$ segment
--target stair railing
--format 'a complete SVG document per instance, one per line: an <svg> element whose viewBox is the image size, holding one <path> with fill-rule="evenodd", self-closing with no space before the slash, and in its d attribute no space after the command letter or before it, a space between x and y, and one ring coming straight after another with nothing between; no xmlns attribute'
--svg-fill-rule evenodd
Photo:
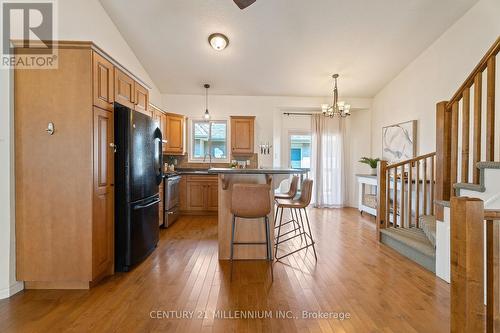
<svg viewBox="0 0 500 333"><path fill-rule="evenodd" d="M500 303L498 298L500 290L500 267L499 263L500 253L500 210L484 210L484 203L481 199L464 197L452 197L451 202L451 222L450 226L451 258L451 284L450 305L451 309L450 324L451 332L500 332L499 309Z"/></svg>
<svg viewBox="0 0 500 333"><path fill-rule="evenodd" d="M454 184L458 182L479 184L479 170L475 167L479 161L495 161L495 155L495 99L496 57L500 50L500 36L483 58L449 101L444 101L437 104L436 113L436 157L437 161L436 186L436 201L449 201L451 197L455 196ZM437 220L443 220L443 206L436 206L436 216Z"/></svg>
<svg viewBox="0 0 500 333"><path fill-rule="evenodd" d="M386 161L380 161L378 168L377 206L377 231L378 237L380 237L379 228L397 227L400 228L420 227L419 222L420 215L434 215L434 199L436 160L435 159L436 153L430 153L418 157L389 165Z"/></svg>

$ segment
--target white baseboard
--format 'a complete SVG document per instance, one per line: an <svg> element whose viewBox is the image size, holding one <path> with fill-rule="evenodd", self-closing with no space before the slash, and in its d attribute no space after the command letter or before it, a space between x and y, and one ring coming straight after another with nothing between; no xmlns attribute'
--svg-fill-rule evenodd
<svg viewBox="0 0 500 333"><path fill-rule="evenodd" d="M9 287L8 288L0 289L0 299L3 299L8 298L24 289L24 283L20 281L17 281Z"/></svg>

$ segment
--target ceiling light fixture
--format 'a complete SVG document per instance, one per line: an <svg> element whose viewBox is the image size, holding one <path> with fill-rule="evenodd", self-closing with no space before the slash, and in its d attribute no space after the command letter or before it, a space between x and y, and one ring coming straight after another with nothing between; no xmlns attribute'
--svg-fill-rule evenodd
<svg viewBox="0 0 500 333"><path fill-rule="evenodd" d="M333 105L323 104L321 105L323 115L332 118L336 116L344 118L351 115L350 110L351 106L343 101L338 101L338 95L337 80L340 74L335 74L331 77L334 79L333 101Z"/></svg>
<svg viewBox="0 0 500 333"><path fill-rule="evenodd" d="M204 87L206 91L205 98L206 96L206 109L203 117L207 122L210 118L210 115L208 109L208 90L210 87L210 85L208 84L204 84Z"/></svg>
<svg viewBox="0 0 500 333"><path fill-rule="evenodd" d="M228 45L229 41L228 37L223 34L219 33L212 33L208 38L209 43L215 50L220 51L224 50Z"/></svg>

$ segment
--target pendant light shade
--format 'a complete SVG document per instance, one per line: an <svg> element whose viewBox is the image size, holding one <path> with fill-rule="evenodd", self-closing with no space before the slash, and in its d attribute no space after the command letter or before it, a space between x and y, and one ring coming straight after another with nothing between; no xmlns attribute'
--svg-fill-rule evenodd
<svg viewBox="0 0 500 333"><path fill-rule="evenodd" d="M210 116L208 108L208 90L210 87L210 85L209 84L205 84L204 87L206 91L206 108L205 112L203 116L204 119L208 121L210 118Z"/></svg>

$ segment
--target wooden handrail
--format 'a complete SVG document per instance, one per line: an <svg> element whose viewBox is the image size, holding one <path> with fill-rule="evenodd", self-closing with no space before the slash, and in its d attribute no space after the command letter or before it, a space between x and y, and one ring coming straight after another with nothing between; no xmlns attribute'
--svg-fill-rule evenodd
<svg viewBox="0 0 500 333"><path fill-rule="evenodd" d="M500 49L500 35L496 41L481 60L457 91L449 101L447 105L448 110L454 104L452 103L458 102L463 96L463 92L474 84L474 80L476 76L484 71L487 67L489 59L495 56L499 53Z"/></svg>
<svg viewBox="0 0 500 333"><path fill-rule="evenodd" d="M423 155L410 159L396 163L388 165L387 166L386 168L389 169L395 168L411 163L429 158L436 155L436 154L437 153L433 152L431 153L430 153Z"/></svg>
<svg viewBox="0 0 500 333"><path fill-rule="evenodd" d="M485 209L484 212L484 219L488 221L499 220L500 220L500 210Z"/></svg>

